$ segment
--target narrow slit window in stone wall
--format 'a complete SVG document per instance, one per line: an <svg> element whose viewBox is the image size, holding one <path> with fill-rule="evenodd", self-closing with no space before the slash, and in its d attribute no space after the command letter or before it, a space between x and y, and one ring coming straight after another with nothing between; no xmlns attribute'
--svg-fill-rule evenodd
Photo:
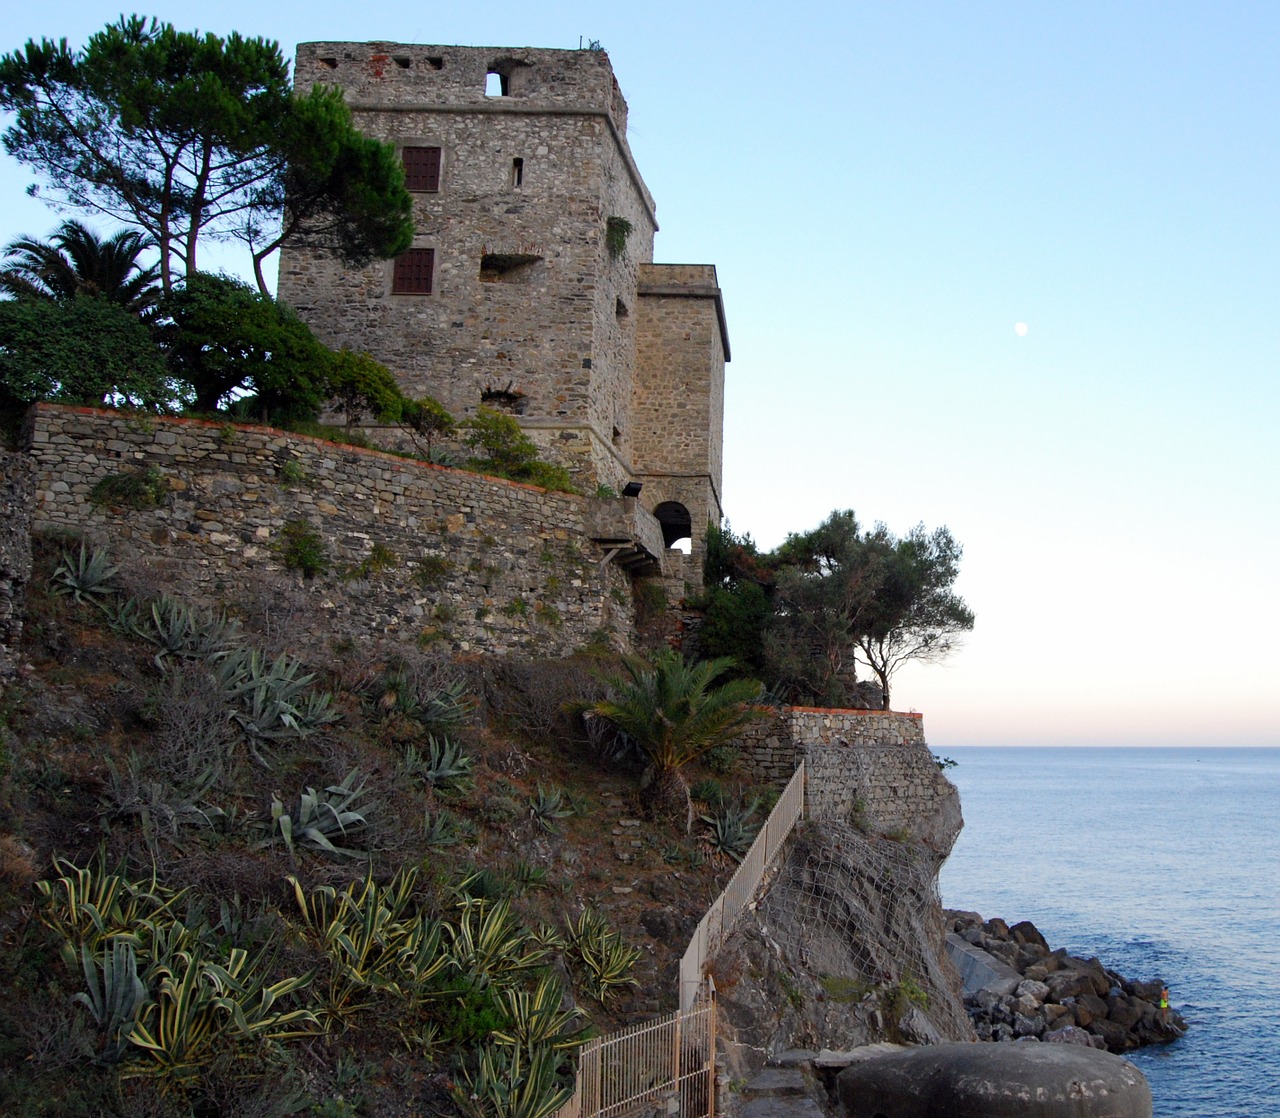
<svg viewBox="0 0 1280 1118"><path fill-rule="evenodd" d="M394 262L391 294L431 295L433 287L434 255L434 248L411 248L397 257Z"/></svg>
<svg viewBox="0 0 1280 1118"><path fill-rule="evenodd" d="M524 167L524 159L518 157L513 159L512 164L512 187L519 188L523 185Z"/></svg>
<svg viewBox="0 0 1280 1118"><path fill-rule="evenodd" d="M406 188L412 192L438 192L440 188L441 156L441 148L429 146L406 146L402 151Z"/></svg>

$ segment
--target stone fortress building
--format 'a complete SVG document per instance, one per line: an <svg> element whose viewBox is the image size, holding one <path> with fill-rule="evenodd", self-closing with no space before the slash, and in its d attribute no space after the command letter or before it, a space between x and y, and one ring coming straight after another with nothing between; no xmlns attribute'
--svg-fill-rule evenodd
<svg viewBox="0 0 1280 1118"><path fill-rule="evenodd" d="M434 396L459 419L474 414L481 405L512 413L547 458L567 466L584 492L641 484L640 504L658 519L667 548L690 536L696 561L707 521L720 522L724 368L730 349L714 266L652 263L656 207L626 143L627 108L604 51L347 43L301 43L296 59L295 84L333 83L341 87L361 130L398 146L414 202L415 242L402 256L355 271L321 248L291 243L280 254L279 293L328 345L367 351L390 368L407 394Z"/></svg>

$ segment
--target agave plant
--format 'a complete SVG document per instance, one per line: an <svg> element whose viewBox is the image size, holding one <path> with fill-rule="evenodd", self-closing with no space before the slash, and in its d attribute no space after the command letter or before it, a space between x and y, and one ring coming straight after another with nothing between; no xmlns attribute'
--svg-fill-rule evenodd
<svg viewBox="0 0 1280 1118"><path fill-rule="evenodd" d="M596 999L604 1004L623 987L637 984L631 973L640 954L639 949L628 946L618 932L612 929L605 917L596 910L588 908L583 911L576 922L570 922L568 937L568 960L585 986Z"/></svg>
<svg viewBox="0 0 1280 1118"><path fill-rule="evenodd" d="M271 663L259 650L242 648L233 651L217 662L214 669L215 679L223 693L236 707L231 717L252 742L273 741L295 736L305 736L341 717L332 708L332 694L312 692L309 687L315 680L314 673L302 673L302 663L283 653Z"/></svg>
<svg viewBox="0 0 1280 1118"><path fill-rule="evenodd" d="M364 792L364 782L358 782L359 770L354 768L341 783L328 786L321 793L308 786L300 796L297 809L291 813L286 812L284 803L277 795L272 797L271 834L263 845L269 845L279 835L291 854L295 854L295 843L335 856L357 858L367 857L368 853L335 844L334 839L345 841L359 837L368 827L366 816L356 809Z"/></svg>
<svg viewBox="0 0 1280 1118"><path fill-rule="evenodd" d="M506 899L493 904L465 898L460 902L463 909L457 925L450 927L450 954L456 967L481 989L491 986L503 988L515 985L543 964L546 952L517 922Z"/></svg>
<svg viewBox="0 0 1280 1118"><path fill-rule="evenodd" d="M291 977L267 984L261 958L252 961L245 950L232 947L223 961L210 960L201 950L180 950L154 968L157 985L155 1000L144 1007L128 1038L148 1058L140 1064L126 1065L126 1076L152 1075L176 1085L190 1082L213 1057L246 1041L269 1045L279 1039L316 1034L318 1021L308 1009L277 1009L277 1001L309 985L310 976Z"/></svg>
<svg viewBox="0 0 1280 1118"><path fill-rule="evenodd" d="M446 736L427 735L428 752L424 754L411 744L406 749L403 762L403 769L414 777L431 785L434 790L445 795L465 794L475 786L473 774L474 758L465 752L464 747L458 742Z"/></svg>
<svg viewBox="0 0 1280 1118"><path fill-rule="evenodd" d="M463 834L457 817L447 810L443 810L433 813L427 812L424 817L423 829L424 841L429 847L440 847L456 845L462 841Z"/></svg>
<svg viewBox="0 0 1280 1118"><path fill-rule="evenodd" d="M712 853L740 862L749 850L761 826L750 822L760 805L760 798L756 797L745 803L740 800L727 803L718 811L703 814L698 817L708 826L705 840Z"/></svg>
<svg viewBox="0 0 1280 1118"><path fill-rule="evenodd" d="M545 1046L528 1050L520 1047L491 1046L481 1049L475 1073L466 1068L450 1089L453 1101L464 1118L550 1118L570 1099L570 1091L558 1081L560 1055Z"/></svg>
<svg viewBox="0 0 1280 1118"><path fill-rule="evenodd" d="M40 919L69 945L76 947L83 945L97 953L112 937L123 936L135 941L143 937L150 923L170 915L187 891L175 892L159 885L154 875L147 881L137 882L127 879L120 870L108 871L104 854L100 852L93 866L81 867L55 856L54 865L61 875L55 879L38 881L36 887L44 901L39 913Z"/></svg>
<svg viewBox="0 0 1280 1118"><path fill-rule="evenodd" d="M558 981L550 975L544 975L532 991L512 988L503 991L502 998L509 1022L492 1034L495 1043L528 1049L543 1046L556 1050L567 1050L578 1046L584 1041L587 1025L576 1008L563 1009L563 991Z"/></svg>
<svg viewBox="0 0 1280 1118"><path fill-rule="evenodd" d="M136 949L128 936L111 937L100 953L91 951L87 945L81 944L80 955L87 990L74 995L72 999L86 1006L105 1042L98 1058L107 1062L118 1062L129 1047L129 1036L139 1013L148 999L147 987L138 974Z"/></svg>
<svg viewBox="0 0 1280 1118"><path fill-rule="evenodd" d="M90 553L82 541L77 552L64 551L52 575L52 589L54 593L71 596L77 603L88 602L101 606L118 592L114 579L119 569L111 564L107 553L104 549L96 548Z"/></svg>
<svg viewBox="0 0 1280 1118"><path fill-rule="evenodd" d="M396 715L413 720L427 730L447 731L463 723L469 717L474 705L466 694L466 684L463 679L435 686L424 683L410 672L403 669L394 669L385 673L378 682L381 692L376 703L387 715Z"/></svg>
<svg viewBox="0 0 1280 1118"><path fill-rule="evenodd" d="M239 640L239 622L213 610L201 611L167 595L163 595L151 603L149 610L136 625L138 635L158 648L155 663L163 669L168 657L207 660L224 656L234 648Z"/></svg>
<svg viewBox="0 0 1280 1118"><path fill-rule="evenodd" d="M326 988L319 995L320 1017L327 1028L346 1027L354 1016L371 1005L381 996L398 996L414 1005L427 995L433 979L451 963L442 946L443 924L413 910L413 891L417 871L401 871L388 886L379 886L370 875L339 892L330 886L320 886L307 895L296 878L290 877L303 921L332 963Z"/></svg>
<svg viewBox="0 0 1280 1118"><path fill-rule="evenodd" d="M546 790L539 781L536 790L536 794L527 800L530 818L544 830L551 831L556 829L558 820L575 814L573 807L566 802L563 790L555 786Z"/></svg>

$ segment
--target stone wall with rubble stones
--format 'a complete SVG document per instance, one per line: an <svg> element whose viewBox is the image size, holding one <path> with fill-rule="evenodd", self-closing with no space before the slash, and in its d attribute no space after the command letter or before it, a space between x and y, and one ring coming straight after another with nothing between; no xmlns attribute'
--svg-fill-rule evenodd
<svg viewBox="0 0 1280 1118"><path fill-rule="evenodd" d="M194 420L134 417L112 412L40 404L28 419L24 446L34 462L34 530L67 529L106 545L123 569L136 564L153 583L182 597L229 604L252 597L292 608L292 624L319 641L375 634L454 652L565 654L603 634L623 648L635 621L630 579L614 566L600 568L601 552L583 533L583 498L259 427L235 427ZM154 508L107 507L93 503L94 488L105 478L153 471L162 479L167 494ZM330 568L310 581L283 565L282 530L291 522L304 524L321 538Z"/></svg>
<svg viewBox="0 0 1280 1118"><path fill-rule="evenodd" d="M751 781L777 783L788 780L802 757L808 769L806 814L814 818L855 819L882 833L908 833L948 849L958 830L959 802L955 787L943 776L924 740L922 715L912 713L791 707L773 711L749 728L739 740L741 770Z"/></svg>
<svg viewBox="0 0 1280 1118"><path fill-rule="evenodd" d="M296 66L297 81L340 84L362 132L397 144L441 148L440 190L414 193L415 246L435 251L434 287L430 295L392 295L390 260L353 270L322 249L293 242L282 250L278 290L328 345L365 350L390 367L407 393L436 396L459 419L475 413L487 391L509 390L514 400L501 405L516 414L547 458L567 465L588 489L599 483L619 488L629 473L635 296L639 264L652 258L655 207L625 143L626 110L603 52L425 46L383 43L310 43L299 45ZM611 255L604 240L609 217L622 217L633 227L624 252ZM508 74L509 96L486 97L484 80L491 69ZM511 267L481 269L485 258L504 258ZM519 183L512 172L517 158L523 165Z"/></svg>
<svg viewBox="0 0 1280 1118"><path fill-rule="evenodd" d="M636 432L634 459L636 477L643 482L645 506L655 510L660 502L677 502L688 511L692 531L694 567L702 569L705 529L708 522L720 523L723 513L721 502L724 387L727 346L721 296L714 265L645 264L640 270L633 414Z"/></svg>
<svg viewBox="0 0 1280 1118"><path fill-rule="evenodd" d="M29 532L34 490L34 470L32 462L24 455L0 452L0 678L11 675L16 665L15 655L22 628L26 588L31 572L32 556Z"/></svg>

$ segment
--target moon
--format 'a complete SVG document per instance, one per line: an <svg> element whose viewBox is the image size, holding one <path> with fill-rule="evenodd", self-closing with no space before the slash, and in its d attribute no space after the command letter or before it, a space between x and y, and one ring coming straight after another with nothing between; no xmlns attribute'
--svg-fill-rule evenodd
<svg viewBox="0 0 1280 1118"><path fill-rule="evenodd" d="M1028 325L1024 322L1017 322L1014 327L1015 334L1019 337L1025 337L1028 333Z"/></svg>

